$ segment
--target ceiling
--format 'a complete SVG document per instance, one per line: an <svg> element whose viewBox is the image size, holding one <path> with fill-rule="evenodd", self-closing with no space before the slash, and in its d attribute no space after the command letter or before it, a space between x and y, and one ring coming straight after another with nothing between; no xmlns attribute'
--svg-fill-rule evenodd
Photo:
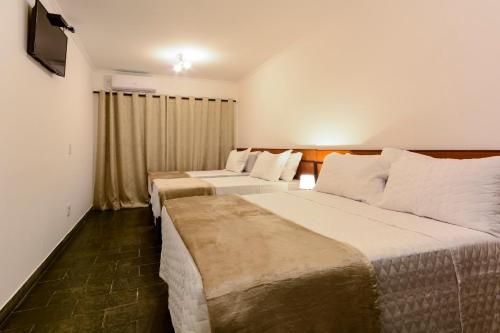
<svg viewBox="0 0 500 333"><path fill-rule="evenodd" d="M328 0L175 0L57 0L68 22L76 27L78 37L84 45L95 66L100 69L133 71L154 74L173 75L172 66L179 52L184 53L185 58L193 63L192 69L182 75L191 77L235 81L254 69L275 54L298 39L310 33L314 33L314 28L329 12L334 1Z"/></svg>

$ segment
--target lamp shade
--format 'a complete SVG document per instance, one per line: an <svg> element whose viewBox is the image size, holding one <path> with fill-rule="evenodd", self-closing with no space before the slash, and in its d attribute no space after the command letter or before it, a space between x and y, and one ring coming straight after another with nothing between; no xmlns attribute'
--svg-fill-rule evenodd
<svg viewBox="0 0 500 333"><path fill-rule="evenodd" d="M306 190L310 190L314 188L315 184L315 179L314 175L309 175L305 174L307 175L301 175L300 178L299 188L302 189Z"/></svg>

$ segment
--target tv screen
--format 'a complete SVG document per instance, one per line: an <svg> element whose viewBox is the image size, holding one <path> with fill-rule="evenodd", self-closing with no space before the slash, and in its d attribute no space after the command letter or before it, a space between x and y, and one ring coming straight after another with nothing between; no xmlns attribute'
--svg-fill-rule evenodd
<svg viewBox="0 0 500 333"><path fill-rule="evenodd" d="M54 73L60 76L65 76L67 45L67 37L61 29L51 24L48 18L48 13L39 0L37 0L32 12L29 28L28 45L28 53L37 60L49 70Z"/></svg>

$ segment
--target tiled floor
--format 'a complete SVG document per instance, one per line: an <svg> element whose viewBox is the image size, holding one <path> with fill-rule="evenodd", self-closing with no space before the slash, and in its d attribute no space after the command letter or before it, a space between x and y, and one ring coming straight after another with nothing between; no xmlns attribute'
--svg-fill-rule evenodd
<svg viewBox="0 0 500 333"><path fill-rule="evenodd" d="M0 328L1 332L173 332L167 305L167 286L158 276L160 252L160 240L151 223L152 219L149 208L124 210L113 212L91 212L71 242L19 306Z"/></svg>

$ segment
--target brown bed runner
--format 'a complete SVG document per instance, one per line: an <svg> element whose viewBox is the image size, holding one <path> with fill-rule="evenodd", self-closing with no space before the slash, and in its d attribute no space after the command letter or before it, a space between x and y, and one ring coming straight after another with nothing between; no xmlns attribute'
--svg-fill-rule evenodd
<svg viewBox="0 0 500 333"><path fill-rule="evenodd" d="M160 203L164 203L165 200L188 197L195 196L210 196L215 195L215 189L212 184L202 179L198 178L177 178L175 179L169 179L161 183L161 186L158 186L159 195Z"/></svg>
<svg viewBox="0 0 500 333"><path fill-rule="evenodd" d="M380 327L375 275L372 267L365 256L356 249L347 244L321 236L270 212L237 196L221 196L217 197L193 197L166 201L165 206L176 228L193 258L201 275L209 312L212 332L380 332Z"/></svg>

